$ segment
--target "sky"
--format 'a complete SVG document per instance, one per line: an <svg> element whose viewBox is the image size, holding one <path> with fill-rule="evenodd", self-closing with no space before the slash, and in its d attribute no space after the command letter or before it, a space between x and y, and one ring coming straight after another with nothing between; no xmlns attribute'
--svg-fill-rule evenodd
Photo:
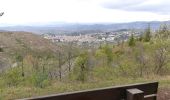
<svg viewBox="0 0 170 100"><path fill-rule="evenodd" d="M0 19L0 24L18 24L16 25L25 24L45 23L52 22L56 22L77 23L120 23L124 22L143 21L163 21L170 20L170 0L0 0L0 12L4 12L4 14Z"/></svg>

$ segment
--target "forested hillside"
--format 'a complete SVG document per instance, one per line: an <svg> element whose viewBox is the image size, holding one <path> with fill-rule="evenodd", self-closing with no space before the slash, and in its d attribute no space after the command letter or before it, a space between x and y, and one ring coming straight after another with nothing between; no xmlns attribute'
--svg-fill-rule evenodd
<svg viewBox="0 0 170 100"><path fill-rule="evenodd" d="M0 32L0 62L1 62L0 66L0 70L2 70L4 68L8 68L14 66L16 66L16 61L17 56L22 56L22 57L27 55L28 54L33 53L31 54L36 53L36 54L46 52L53 53L57 51L60 47L47 40L42 37L31 33L25 32Z"/></svg>
<svg viewBox="0 0 170 100"><path fill-rule="evenodd" d="M160 81L160 90L164 90L166 88L167 91L161 91L160 100L168 100L168 95L166 99L165 97L166 93L168 93L170 85L170 31L166 25L162 25L156 32L152 32L149 26L146 30L144 34L138 38L134 37L132 34L128 41L122 41L115 45L106 42L100 45L98 48L86 46L78 46L73 43L59 44L54 45L48 41L40 38L38 36L32 37L28 40L24 36L30 37L32 34L27 34L19 35L22 33L8 33L8 34L0 33L1 37L0 41L1 45L3 45L0 49L0 54L6 57L6 55L16 59L11 61L17 65L11 67L7 70L3 70L0 75L0 99L14 99L35 96L40 95L51 94L70 91L102 87L125 84L141 82L156 81ZM6 52L11 53L13 54L6 54ZM10 38L6 38L9 34ZM14 52L9 50L17 50ZM13 53L17 53L14 56Z"/></svg>

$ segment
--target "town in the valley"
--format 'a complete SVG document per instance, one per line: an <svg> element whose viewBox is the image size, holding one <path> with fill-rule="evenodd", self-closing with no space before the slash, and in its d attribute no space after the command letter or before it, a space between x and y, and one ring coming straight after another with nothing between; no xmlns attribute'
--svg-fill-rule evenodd
<svg viewBox="0 0 170 100"><path fill-rule="evenodd" d="M104 42L114 43L116 44L117 42L126 41L127 41L132 34L136 37L138 37L144 32L130 31L119 31L115 32L106 32L96 33L80 34L82 33L78 34L55 34L51 33L43 34L43 37L46 39L52 40L51 41L56 43L59 42L74 42L78 44L89 43L96 44Z"/></svg>

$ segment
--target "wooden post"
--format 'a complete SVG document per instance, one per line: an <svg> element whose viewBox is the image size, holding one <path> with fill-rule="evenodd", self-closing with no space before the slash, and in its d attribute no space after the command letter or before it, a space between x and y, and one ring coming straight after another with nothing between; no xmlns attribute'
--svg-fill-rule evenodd
<svg viewBox="0 0 170 100"><path fill-rule="evenodd" d="M127 95L127 99L125 100L144 100L144 92L138 89L127 89L127 93L126 91Z"/></svg>

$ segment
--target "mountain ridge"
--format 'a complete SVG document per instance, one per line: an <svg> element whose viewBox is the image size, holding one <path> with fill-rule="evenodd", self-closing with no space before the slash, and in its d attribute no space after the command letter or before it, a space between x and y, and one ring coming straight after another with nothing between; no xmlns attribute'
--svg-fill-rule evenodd
<svg viewBox="0 0 170 100"><path fill-rule="evenodd" d="M114 31L124 29L140 29L142 30L148 27L148 24L150 24L152 30L157 30L160 26L162 24L167 23L165 24L170 24L170 21L135 21L137 22L117 23L93 23L95 24L87 23L86 24L80 23L59 23L55 22L50 24L51 23L46 24L32 25L25 25L14 26L0 27L0 30L15 31L22 31L31 32L39 34L50 33L56 33L54 34L61 33L71 33L78 32L82 33L86 32L90 33L97 32L101 32Z"/></svg>

